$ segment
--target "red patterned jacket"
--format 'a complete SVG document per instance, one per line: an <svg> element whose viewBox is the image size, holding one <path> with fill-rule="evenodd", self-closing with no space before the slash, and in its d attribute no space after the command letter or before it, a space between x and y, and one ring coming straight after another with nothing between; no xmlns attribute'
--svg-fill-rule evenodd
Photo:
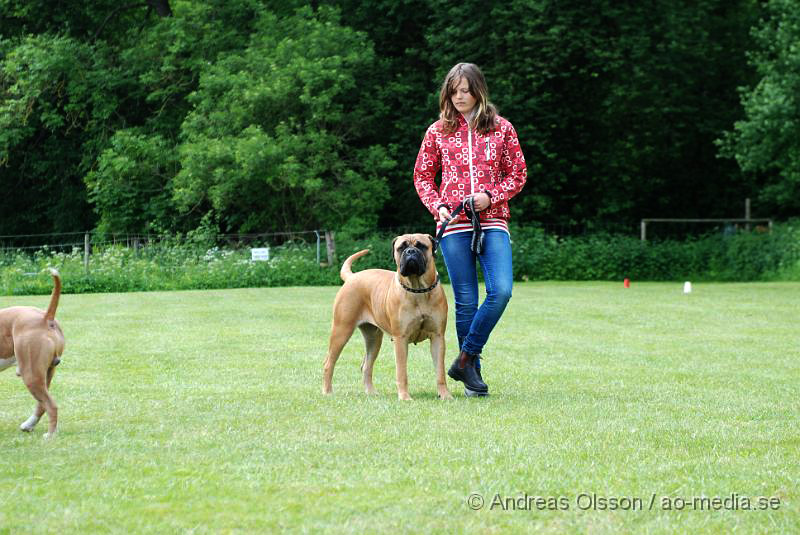
<svg viewBox="0 0 800 535"><path fill-rule="evenodd" d="M457 131L450 135L444 135L441 130L441 120L433 124L427 130L416 161L414 173L415 188L422 202L438 221L438 208L444 204L452 211L467 195L485 191L491 195L490 207L479 213L482 227L508 230L507 223L510 217L508 201L522 189L526 181L527 171L524 157L514 128L510 122L501 117L497 116L494 130L482 136L471 130L463 116L459 114ZM462 212L456 219L448 224L445 234L472 229L467 216ZM441 169L441 185L437 187L434 179Z"/></svg>

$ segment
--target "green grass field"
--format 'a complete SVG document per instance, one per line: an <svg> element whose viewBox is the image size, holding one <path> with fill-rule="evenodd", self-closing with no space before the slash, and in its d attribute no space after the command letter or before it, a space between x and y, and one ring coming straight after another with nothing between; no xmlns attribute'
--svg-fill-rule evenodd
<svg viewBox="0 0 800 535"><path fill-rule="evenodd" d="M63 295L58 313L68 344L51 389L60 407L60 436L46 442L46 416L32 435L17 431L35 404L11 368L0 375L0 535L8 533L528 533L787 533L800 531L800 283L696 284L691 295L683 295L681 283L635 283L627 290L619 283L519 283L506 313L485 350L484 375L493 393L489 399L467 399L452 380L453 402L436 400L435 377L426 342L410 348L409 366L410 403L396 400L392 346L386 338L374 374L379 396L364 395L359 370L364 343L356 332L337 365L332 397L321 395L321 371L336 287L80 295ZM46 306L48 297L0 297L0 307L22 304ZM448 360L455 356L455 333L451 307ZM753 508L767 503L767 510L743 510L745 498Z"/></svg>

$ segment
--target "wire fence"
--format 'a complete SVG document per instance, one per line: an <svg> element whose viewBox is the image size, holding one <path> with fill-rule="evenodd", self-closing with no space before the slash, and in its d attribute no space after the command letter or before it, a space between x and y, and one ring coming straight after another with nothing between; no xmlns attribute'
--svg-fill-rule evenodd
<svg viewBox="0 0 800 535"><path fill-rule="evenodd" d="M77 248L89 255L93 249L114 246L120 246L135 249L181 246L203 248L212 244L217 247L235 250L248 248L290 246L294 245L309 247L316 252L318 260L330 256L330 252L335 249L334 231L325 230L290 231L251 233L187 234L111 233L83 231L56 233L0 235L0 255L17 252L30 254L39 251L74 252ZM539 222L527 224L539 229L546 235L561 237L572 237L596 234L609 234L635 236L640 234L640 223L600 221L579 223ZM745 226L737 223L744 220L720 220L713 225L704 224L688 221L648 228L648 238L661 238L682 239L703 234L716 233L730 234L742 231ZM396 235L421 231L418 226L376 228L369 232L375 235ZM753 230L761 230L756 224ZM430 234L435 230L431 224ZM745 229L750 231L750 224ZM757 223L763 220L752 220Z"/></svg>
<svg viewBox="0 0 800 535"><path fill-rule="evenodd" d="M335 254L334 232L321 230L279 232L212 234L134 234L83 232L36 234L0 235L0 262L12 262L14 257L58 254L82 257L84 267L88 271L93 254L116 248L127 249L137 256L157 259L177 249L199 256L222 251L245 251L254 260L269 260L270 249L293 252L305 256L310 260L316 257L317 264L332 264Z"/></svg>
<svg viewBox="0 0 800 535"><path fill-rule="evenodd" d="M210 236L192 236L145 234L128 234L85 232L34 234L0 235L0 252L48 250L63 251L71 251L76 248L81 249L88 247L121 246L135 248L165 244L189 246L196 243L200 247L213 243L219 246L235 249L248 247L278 245L290 243L306 244L325 240L325 230L259 233L217 234Z"/></svg>

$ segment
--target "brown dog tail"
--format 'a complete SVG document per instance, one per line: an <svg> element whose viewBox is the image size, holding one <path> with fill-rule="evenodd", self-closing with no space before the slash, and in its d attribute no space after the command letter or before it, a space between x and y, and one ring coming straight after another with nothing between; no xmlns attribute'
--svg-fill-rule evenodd
<svg viewBox="0 0 800 535"><path fill-rule="evenodd" d="M340 271L340 276L343 281L347 281L349 277L353 275L351 267L354 261L370 252L368 248L355 253L349 257L345 260Z"/></svg>
<svg viewBox="0 0 800 535"><path fill-rule="evenodd" d="M50 272L54 280L54 285L49 306L45 314L45 320L51 321L55 319L55 313L58 305L62 287L59 272L51 267Z"/></svg>

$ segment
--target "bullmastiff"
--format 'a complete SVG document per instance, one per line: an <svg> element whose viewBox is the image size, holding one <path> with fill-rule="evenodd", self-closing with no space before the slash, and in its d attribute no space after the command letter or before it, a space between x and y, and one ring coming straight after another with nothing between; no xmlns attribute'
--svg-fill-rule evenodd
<svg viewBox="0 0 800 535"><path fill-rule="evenodd" d="M399 400L412 400L408 392L407 369L408 344L429 339L432 357L436 371L438 395L441 399L453 399L446 385L444 364L445 348L445 333L448 308L444 292L440 284L434 260L436 244L432 236L425 234L405 234L393 239L392 254L397 267L396 272L380 269L370 269L353 273L351 264L370 250L359 251L345 260L339 274L344 282L337 294L333 306L333 319L328 351L323 370L323 394L332 393L332 378L336 361L357 326L365 339L366 353L361 366L365 389L368 394L376 393L372 380L373 366L380 349L384 333L388 333L393 340L396 362L396 382Z"/></svg>
<svg viewBox="0 0 800 535"><path fill-rule="evenodd" d="M54 319L61 292L61 281L58 271L51 269L54 285L47 311L27 306L17 306L0 309L0 371L16 365L17 375L21 376L26 386L37 402L34 412L20 427L21 431L30 432L46 411L49 419L49 428L45 438L54 436L57 429L57 406L49 393L49 389L54 373L64 349L65 339L59 323Z"/></svg>

